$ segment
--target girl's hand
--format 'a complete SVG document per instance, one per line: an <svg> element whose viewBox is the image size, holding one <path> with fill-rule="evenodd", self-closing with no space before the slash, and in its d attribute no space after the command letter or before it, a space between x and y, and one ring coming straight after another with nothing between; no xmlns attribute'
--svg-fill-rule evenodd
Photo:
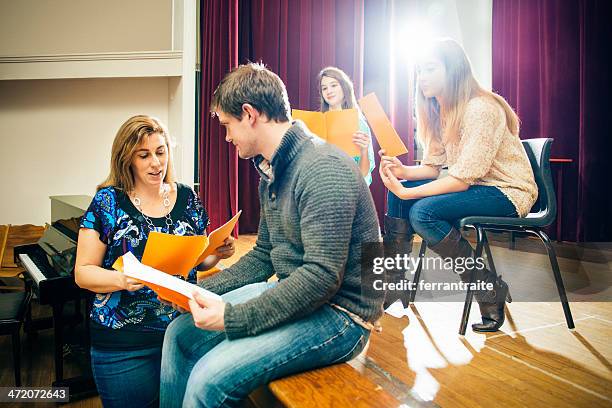
<svg viewBox="0 0 612 408"><path fill-rule="evenodd" d="M382 149L378 152L380 157L380 165L381 167L389 169L392 174L398 179L402 179L406 178L406 168L397 157L389 156L384 155L386 150Z"/></svg>
<svg viewBox="0 0 612 408"><path fill-rule="evenodd" d="M404 199L408 199L409 189L403 186L399 180L395 176L390 169L389 166L384 167L382 161L379 167L379 173L382 181L387 189L399 198Z"/></svg>
<svg viewBox="0 0 612 408"><path fill-rule="evenodd" d="M219 247L215 250L215 255L221 259L225 259L229 258L234 255L235 251L235 242L234 238L231 236L225 240L223 245Z"/></svg>
<svg viewBox="0 0 612 408"><path fill-rule="evenodd" d="M368 148L371 143L371 137L365 133L359 131L352 134L352 141L359 149L362 157L363 155L367 156L368 152Z"/></svg>

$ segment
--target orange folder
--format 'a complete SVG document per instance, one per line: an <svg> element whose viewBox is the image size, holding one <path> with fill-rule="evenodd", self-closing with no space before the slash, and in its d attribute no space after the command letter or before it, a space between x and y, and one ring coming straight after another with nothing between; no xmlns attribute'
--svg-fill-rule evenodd
<svg viewBox="0 0 612 408"><path fill-rule="evenodd" d="M376 96L374 93L370 93L359 100L359 104L381 148L385 150L387 156L398 156L409 152L408 150L393 127Z"/></svg>
<svg viewBox="0 0 612 408"><path fill-rule="evenodd" d="M242 212L240 211L226 223L208 236L180 236L156 232L150 232L142 259L142 263L169 274L187 276L190 270L202 262L206 257L214 252L232 232Z"/></svg>
<svg viewBox="0 0 612 408"><path fill-rule="evenodd" d="M223 242L228 238L229 238L240 216L242 211L240 210L230 220L220 227L211 232L208 237L209 242L208 245L198 259L197 264L203 262L206 257L214 253L216 249L223 245Z"/></svg>
<svg viewBox="0 0 612 408"><path fill-rule="evenodd" d="M142 264L167 273L171 275L179 275L186 277L191 270L202 262L206 257L214 252L232 232L241 214L241 210L222 226L215 230L208 236L181 236L156 232L150 232L142 259ZM120 257L112 267L118 270L123 265Z"/></svg>
<svg viewBox="0 0 612 408"><path fill-rule="evenodd" d="M142 263L164 272L170 275L179 275L186 277L193 268L200 263L196 261L208 245L208 237L204 236L179 236L156 232L150 232L142 259ZM111 267L123 272L123 260L120 256Z"/></svg>
<svg viewBox="0 0 612 408"><path fill-rule="evenodd" d="M352 157L359 156L360 152L356 145L352 141L352 135L359 130L359 124L358 113L356 109L346 109L338 111L329 111L325 112L309 111L293 109L292 114L293 119L303 121L310 131L329 143L335 145Z"/></svg>
<svg viewBox="0 0 612 408"><path fill-rule="evenodd" d="M188 301L193 298L193 292L197 292L206 297L220 300L221 298L217 295L191 283L178 279L178 278L141 263L131 253L127 253L119 258L113 267L131 277L151 288L161 299L178 305L185 310L189 310L189 305Z"/></svg>
<svg viewBox="0 0 612 408"><path fill-rule="evenodd" d="M199 264L199 258L209 244L209 238L206 236L181 236L157 232L152 231L149 235L142 259L142 263L149 266L172 275L179 275L186 277L189 273L189 271Z"/></svg>
<svg viewBox="0 0 612 408"><path fill-rule="evenodd" d="M161 299L167 302L175 304L186 310L189 310L188 297L169 288L154 284L143 279L136 279L136 280L152 289L159 297ZM121 272L124 272L124 267L123 256L118 257L112 266L112 268Z"/></svg>

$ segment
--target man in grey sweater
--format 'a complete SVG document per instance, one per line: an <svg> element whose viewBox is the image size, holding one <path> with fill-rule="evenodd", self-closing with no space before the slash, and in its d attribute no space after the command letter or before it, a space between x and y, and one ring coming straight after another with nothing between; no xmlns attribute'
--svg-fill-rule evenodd
<svg viewBox="0 0 612 408"><path fill-rule="evenodd" d="M370 290L361 278L361 243L380 241L380 232L372 197L353 160L338 149L313 136L301 122L291 123L289 103L285 86L277 75L257 64L241 65L225 76L214 93L210 109L226 129L226 140L236 145L240 158L252 159L261 175L259 194L261 210L256 246L233 266L202 282L200 286L222 295L222 301L213 301L196 296L190 303L191 314L183 314L170 325L165 336L162 362L160 403L162 407L177 406L235 406L254 389L277 378L322 366L349 360L361 352L367 342L373 323L381 316L384 293ZM278 282L267 282L272 275L277 275Z"/></svg>

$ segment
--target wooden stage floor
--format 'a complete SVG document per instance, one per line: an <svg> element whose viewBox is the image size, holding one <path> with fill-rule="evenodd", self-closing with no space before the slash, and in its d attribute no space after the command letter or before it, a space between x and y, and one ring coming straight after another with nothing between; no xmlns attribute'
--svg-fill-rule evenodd
<svg viewBox="0 0 612 408"><path fill-rule="evenodd" d="M417 294L417 302L405 310L398 304L393 305L383 319L383 333L372 333L369 347L350 364L367 377L384 388L407 407L435 406L444 407L516 407L530 406L573 407L612 407L612 302L576 302L570 303L577 329L568 331L560 304L556 302L514 302L508 305L506 322L500 332L485 335L472 332L469 328L465 337L457 335L462 308L462 302L419 302ZM609 246L604 248L583 248L574 244L560 244L557 249L562 273L571 290L573 274L595 276L612 272L612 251ZM52 332L46 329L33 338L23 337L22 382L29 386L49 386L53 375ZM498 271L513 268L528 270L547 282L552 280L547 257L529 240L519 240L514 252L502 246L492 247ZM10 336L0 337L0 386L11 386L13 382ZM79 374L81 363L78 353L66 360L66 376ZM238 257L247 252L255 242L254 236L246 235L237 240ZM101 407L99 398L95 397L65 405L69 407ZM35 306L35 314L42 316L51 314L47 308ZM479 319L476 302L472 305L471 323ZM572 259L578 253L580 259Z"/></svg>

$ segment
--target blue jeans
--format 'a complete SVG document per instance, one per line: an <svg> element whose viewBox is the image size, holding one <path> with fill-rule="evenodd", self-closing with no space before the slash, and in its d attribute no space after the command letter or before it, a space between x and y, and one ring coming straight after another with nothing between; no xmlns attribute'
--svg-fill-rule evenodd
<svg viewBox="0 0 612 408"><path fill-rule="evenodd" d="M497 187L477 185L471 185L467 191L443 194L414 200L402 200L389 191L388 196L388 208L387 215L392 217L408 219L414 231L426 241L429 247L438 243L449 234L455 223L466 216L490 216L517 217L518 215L513 204ZM414 187L425 184L434 180L420 180L418 181L403 181L402 184L406 187Z"/></svg>
<svg viewBox="0 0 612 408"><path fill-rule="evenodd" d="M369 339L369 331L356 324L344 313L326 304L307 316L252 337L228 340L223 332L205 331L195 327L191 314L183 314L173 321L166 332L164 340L161 375L160 407L206 407L239 406L241 402L252 390L275 379L315 368L349 360L360 353ZM222 296L224 301L234 304L242 303L258 296L277 283L256 283L237 289Z"/></svg>
<svg viewBox="0 0 612 408"><path fill-rule="evenodd" d="M159 382L161 359L161 346L152 348L126 351L107 350L91 348L92 366L93 375L100 397L105 408L122 408L127 406L134 407L157 407L159 400Z"/></svg>

